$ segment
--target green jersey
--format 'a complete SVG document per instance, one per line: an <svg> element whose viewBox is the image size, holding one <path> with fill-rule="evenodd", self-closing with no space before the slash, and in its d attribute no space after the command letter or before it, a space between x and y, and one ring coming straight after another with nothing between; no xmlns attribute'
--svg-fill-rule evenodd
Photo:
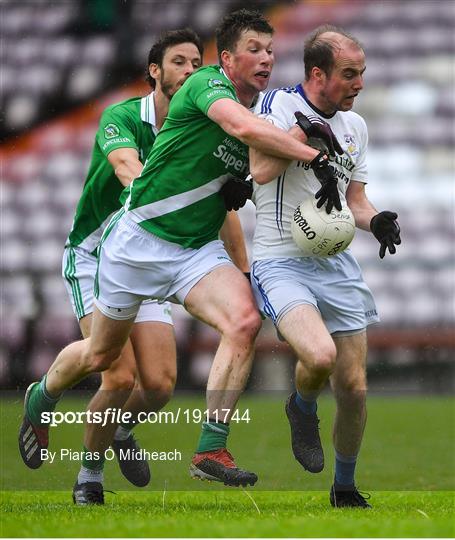
<svg viewBox="0 0 455 540"><path fill-rule="evenodd" d="M112 214L122 206L119 199L124 187L116 176L114 170L107 157L110 152L119 148L135 148L138 152L142 164L151 150L158 132L155 119L154 99L153 92L147 96L132 98L106 108L101 117L93 148L91 161L81 198L78 204L71 231L66 244L72 246L79 246L91 252L96 248L101 238L102 233Z"/></svg>
<svg viewBox="0 0 455 540"><path fill-rule="evenodd" d="M208 66L200 69L189 77L172 99L167 117L140 176L133 181L126 191L128 195L125 205L129 217L149 232L168 241L179 244L184 247L197 248L217 238L226 215L224 203L219 191L229 175L242 176L248 172L248 149L246 145L224 132L219 125L209 119L206 112L217 99L227 98L238 101L233 85L219 66Z"/></svg>

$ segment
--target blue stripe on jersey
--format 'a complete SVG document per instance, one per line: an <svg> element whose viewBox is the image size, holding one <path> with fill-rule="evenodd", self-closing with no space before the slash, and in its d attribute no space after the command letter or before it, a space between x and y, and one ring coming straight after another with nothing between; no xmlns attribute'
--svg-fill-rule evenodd
<svg viewBox="0 0 455 540"><path fill-rule="evenodd" d="M276 203L275 217L277 225L278 231L279 229L281 240L283 237L284 229L282 221L283 205L284 179L285 179L286 171L284 171L283 175L280 175L277 180Z"/></svg>
<svg viewBox="0 0 455 540"><path fill-rule="evenodd" d="M275 96L279 91L283 91L287 93L297 93L296 87L282 87L277 89L273 90L267 92L264 97L261 104L261 110L260 114L271 114L271 108L272 102Z"/></svg>
<svg viewBox="0 0 455 540"><path fill-rule="evenodd" d="M277 317L274 309L268 298L266 293L259 281L258 277L254 274L254 265L252 268L252 275L254 280L261 295L264 305L263 309L265 314L271 318L273 322L276 322Z"/></svg>
<svg viewBox="0 0 455 540"><path fill-rule="evenodd" d="M265 95L261 105L261 114L268 114L272 111L271 110L270 106L272 102L274 97L278 90L276 90L278 89L267 92L266 95Z"/></svg>

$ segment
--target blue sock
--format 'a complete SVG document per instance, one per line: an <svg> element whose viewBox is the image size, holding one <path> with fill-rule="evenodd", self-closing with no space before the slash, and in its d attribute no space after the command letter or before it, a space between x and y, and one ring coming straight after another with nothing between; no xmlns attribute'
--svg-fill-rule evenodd
<svg viewBox="0 0 455 540"><path fill-rule="evenodd" d="M344 456L335 451L336 458L335 463L335 480L336 484L341 485L354 485L354 476L357 458L357 456Z"/></svg>
<svg viewBox="0 0 455 540"><path fill-rule="evenodd" d="M315 414L317 410L317 404L316 400L307 400L302 398L298 391L296 393L295 402L298 407L303 413L308 414Z"/></svg>

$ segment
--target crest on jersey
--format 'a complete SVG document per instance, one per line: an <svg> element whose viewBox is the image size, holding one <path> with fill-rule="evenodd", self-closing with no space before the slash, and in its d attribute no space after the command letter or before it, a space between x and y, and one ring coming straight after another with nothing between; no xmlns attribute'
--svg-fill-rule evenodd
<svg viewBox="0 0 455 540"><path fill-rule="evenodd" d="M118 126L112 123L105 125L104 129L105 139L110 139L119 135L119 130Z"/></svg>
<svg viewBox="0 0 455 540"><path fill-rule="evenodd" d="M350 134L344 134L344 140L347 145L348 145L347 149L347 153L351 155L355 155L358 154L357 144L354 135Z"/></svg>
<svg viewBox="0 0 455 540"><path fill-rule="evenodd" d="M223 81L219 79L209 79L208 82L208 86L211 88L215 88L224 87L225 85L224 81Z"/></svg>

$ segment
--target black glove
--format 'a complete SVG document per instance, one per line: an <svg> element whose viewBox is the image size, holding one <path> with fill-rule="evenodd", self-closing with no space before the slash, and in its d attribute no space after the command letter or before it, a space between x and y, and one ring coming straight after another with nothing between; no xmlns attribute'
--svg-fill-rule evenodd
<svg viewBox="0 0 455 540"><path fill-rule="evenodd" d="M396 220L398 216L397 213L389 211L382 211L373 217L370 222L370 229L373 234L380 243L380 248L379 255L381 259L385 256L387 247L391 255L392 254L396 254L396 250L395 245L401 244L400 229L398 222Z"/></svg>
<svg viewBox="0 0 455 540"><path fill-rule="evenodd" d="M247 179L241 179L233 176L220 188L220 193L224 200L225 206L228 211L233 210L237 210L245 205L247 200L251 198L253 191L251 176L248 176Z"/></svg>
<svg viewBox="0 0 455 540"><path fill-rule="evenodd" d="M322 151L310 162L310 166L318 180L321 182L322 186L315 195L315 197L318 201L316 207L321 208L327 201L326 210L327 214L330 214L334 206L337 210L341 211L342 207L337 187L337 179L335 175L334 168L329 165L329 161L326 154Z"/></svg>
<svg viewBox="0 0 455 540"><path fill-rule="evenodd" d="M297 120L297 124L309 138L315 138L322 139L330 155L335 156L335 152L342 156L344 152L332 130L328 123L316 116L305 116L300 111L296 111L294 114Z"/></svg>

